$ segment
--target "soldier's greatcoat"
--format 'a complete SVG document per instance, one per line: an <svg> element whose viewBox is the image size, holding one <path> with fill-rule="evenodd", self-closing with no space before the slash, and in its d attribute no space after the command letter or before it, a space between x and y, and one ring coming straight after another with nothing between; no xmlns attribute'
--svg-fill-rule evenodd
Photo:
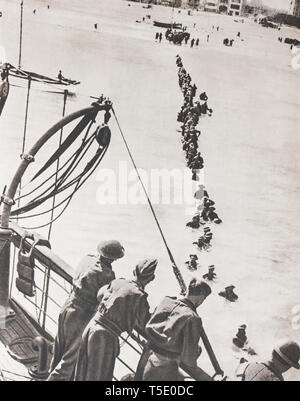
<svg viewBox="0 0 300 401"><path fill-rule="evenodd" d="M75 374L75 381L111 381L113 377L113 373L116 359L119 353L119 335L124 332L130 333L135 328L144 331L147 322L150 316L149 311L149 305L147 299L147 294L140 288L136 282L123 279L116 279L110 283L108 287L104 292L96 314L87 327L83 334Z"/></svg>
<svg viewBox="0 0 300 401"><path fill-rule="evenodd" d="M257 363L252 363L247 366L244 372L243 376L242 381L284 381L282 374L281 374L271 362L261 363L259 363L255 362Z"/></svg>
<svg viewBox="0 0 300 401"><path fill-rule="evenodd" d="M143 380L150 381L177 381L179 377L179 365L182 364L189 368L197 368L197 361L199 354L199 341L201 334L202 322L196 311L195 306L187 299L178 299L170 297L165 297L161 304L157 307L148 323L146 327L150 350L144 369L143 376Z"/></svg>
<svg viewBox="0 0 300 401"><path fill-rule="evenodd" d="M98 304L97 295L100 288L110 283L116 277L110 264L99 259L99 255L89 255L84 258L79 267L80 272L73 284L73 290L60 312L58 324L58 332L55 341L53 358L51 363L49 381L68 381L73 379L76 362L83 332L89 322L96 312Z"/></svg>

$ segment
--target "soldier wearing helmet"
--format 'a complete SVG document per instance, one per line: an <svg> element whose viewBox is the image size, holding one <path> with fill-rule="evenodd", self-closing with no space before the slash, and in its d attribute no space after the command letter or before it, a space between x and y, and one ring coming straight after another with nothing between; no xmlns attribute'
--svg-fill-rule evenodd
<svg viewBox="0 0 300 401"><path fill-rule="evenodd" d="M73 283L73 289L69 297L65 303L59 315L58 328L58 332L55 341L53 358L51 363L49 381L68 381L73 379L75 367L82 335L84 329L95 313L99 303L97 299L98 291L104 286L108 284L115 279L115 275L112 269L112 263L124 256L125 252L124 247L117 241L113 240L100 243L97 248L98 253L95 255L87 255L81 262L78 268L78 274Z"/></svg>
<svg viewBox="0 0 300 401"><path fill-rule="evenodd" d="M196 310L205 300L211 294L211 289L207 283L196 279L192 279L189 285L187 297L178 300L176 297L165 297L155 310L146 326L146 332L148 340L148 351L145 351L140 361L137 372L137 379L141 378L145 381L177 381L180 379L179 372L180 365L196 379L202 381L210 381L211 379L202 369L197 366L197 362L199 355L199 341L201 336L202 326L202 321Z"/></svg>
<svg viewBox="0 0 300 401"><path fill-rule="evenodd" d="M283 340L273 349L271 358L269 361L261 363L246 363L241 365L238 370L237 375L243 381L284 381L283 374L291 368L300 369L299 360L300 362L300 348L298 343L287 340Z"/></svg>
<svg viewBox="0 0 300 401"><path fill-rule="evenodd" d="M156 259L146 259L138 264L133 270L134 280L118 279L111 282L108 286L101 289L98 294L99 306L97 312L92 320L91 320L83 334L77 361L75 375L75 381L112 381L115 362L120 350L119 343L119 336L124 332L131 333L134 328L143 335L145 326L150 317L149 306L147 299L148 296L144 289L155 277L155 271L158 263Z"/></svg>

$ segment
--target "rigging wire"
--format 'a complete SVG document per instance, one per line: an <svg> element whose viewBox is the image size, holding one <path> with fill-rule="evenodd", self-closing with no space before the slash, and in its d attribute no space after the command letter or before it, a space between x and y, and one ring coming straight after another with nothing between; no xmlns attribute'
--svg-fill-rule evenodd
<svg viewBox="0 0 300 401"><path fill-rule="evenodd" d="M66 107L68 92L68 90L65 90L64 92L63 107L62 117L65 117ZM60 165L60 158L58 158L57 161L56 168L55 183L55 187L56 189L58 178L58 172ZM54 214L54 209L56 198L55 194L53 198L51 217L51 220L53 220ZM52 221L49 226L48 236L48 240L50 241L53 223ZM63 127L60 132L59 143L59 147L61 146L63 135Z"/></svg>
<svg viewBox="0 0 300 401"><path fill-rule="evenodd" d="M39 312L39 322L42 314L42 309L46 310L47 308L49 287L50 281L50 274L51 272L49 267L47 267L46 270L46 274L44 274L43 285L42 293L41 308ZM56 197L54 194L53 198L51 216L50 220L51 220L48 231L48 240L49 242L51 238L51 234L53 225L54 211ZM68 91L66 89L64 92L63 104L62 119L65 115L67 98ZM56 171L54 183L56 188L57 183L59 166L60 164L60 158L58 158L56 166ZM59 147L61 146L63 134L63 127L60 131L59 143ZM46 318L44 313L43 320L43 327L45 324L45 320Z"/></svg>
<svg viewBox="0 0 300 401"><path fill-rule="evenodd" d="M83 142L82 147L81 147L75 151L63 165L61 165L59 169L52 174L47 178L40 184L32 190L26 194L25 194L18 198L15 199L17 200L22 199L34 193L49 181L55 176L57 172L59 172L69 164L72 160L82 149L84 147L92 140L94 139L94 134L92 134L86 141L84 144L84 139L81 141ZM31 184L31 180L20 189L23 190ZM53 184L48 188L48 191L51 187L52 189Z"/></svg>
<svg viewBox="0 0 300 401"><path fill-rule="evenodd" d="M39 226L33 227L24 227L24 229L32 230L41 228L46 227L51 223L52 223L59 219L64 212L67 208L76 192L78 191L91 175L92 175L99 165L107 150L107 148L106 148L101 158L87 177L86 177L82 183L78 182L74 191L69 197L65 199L62 203L67 202L67 203L59 215L57 216L51 221L45 224Z"/></svg>
<svg viewBox="0 0 300 401"><path fill-rule="evenodd" d="M186 286L180 271L177 266L162 229L157 217L151 201L145 186L139 172L128 144L115 112L114 108L112 106L112 111L114 116L122 138L132 163L145 195L155 221L163 241L172 264L173 271L180 286L182 294L185 294L187 290Z"/></svg>
<svg viewBox="0 0 300 401"><path fill-rule="evenodd" d="M49 194L43 198L36 197L35 199L25 206L23 208L15 210L11 213L12 216L17 213L25 213L33 209L52 197L55 193L56 194L60 193L67 189L71 186L75 184L82 175L85 175L82 173L80 173L70 182L63 187L60 188L55 191L54 190ZM24 216L18 216L20 220L21 219L32 217L34 217L51 212L52 208L48 210L40 213L36 215ZM78 163L80 162L92 144L94 142L92 141L81 157ZM62 204L65 200L55 206L54 209ZM41 196L48 192L48 188L45 192L40 195ZM70 175L73 171L72 171L68 174ZM14 219L14 216L10 218ZM63 182L64 182L66 178L62 181ZM76 168L78 164L74 167ZM53 186L54 185L52 185L49 189Z"/></svg>
<svg viewBox="0 0 300 401"><path fill-rule="evenodd" d="M27 129L28 122L29 106L30 95L31 87L31 79L28 79L27 93L26 100L25 116L23 133L22 144L21 157L24 155L26 143ZM15 264L16 258L16 248L14 248L13 257L13 261L12 278L10 287L9 292L11 295L13 282L14 281L15 270L16 262ZM20 181L18 191L19 197L21 194L21 185L22 187L21 180ZM18 201L17 205L20 206L20 201ZM17 223L18 221L18 215L17 217Z"/></svg>

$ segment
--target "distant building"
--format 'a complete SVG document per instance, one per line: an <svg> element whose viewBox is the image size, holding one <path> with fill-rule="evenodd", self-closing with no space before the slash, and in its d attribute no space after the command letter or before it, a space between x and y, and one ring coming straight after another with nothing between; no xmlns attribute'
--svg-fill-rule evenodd
<svg viewBox="0 0 300 401"><path fill-rule="evenodd" d="M206 0L204 6L204 10L210 12L222 13L225 14L234 16L238 16L242 15L244 6L245 4L245 0Z"/></svg>
<svg viewBox="0 0 300 401"><path fill-rule="evenodd" d="M300 17L300 0L292 0L290 4L290 12L293 16L298 17Z"/></svg>
<svg viewBox="0 0 300 401"><path fill-rule="evenodd" d="M230 0L229 8L228 11L228 15L238 16L242 15L243 11L244 4L244 0Z"/></svg>
<svg viewBox="0 0 300 401"><path fill-rule="evenodd" d="M208 0L210 1L206 1L204 5L204 11L210 12L214 12L217 13L218 11L218 6L219 0Z"/></svg>
<svg viewBox="0 0 300 401"><path fill-rule="evenodd" d="M174 1L170 0L162 0L157 3L160 4L164 6L166 6L173 7L174 3Z"/></svg>
<svg viewBox="0 0 300 401"><path fill-rule="evenodd" d="M180 8L178 7L186 8L199 9L203 9L208 12L221 13L234 16L238 16L242 15L244 8L246 4L246 0L153 0L149 2L149 0L126 0L128 1L132 1L144 3L154 4L166 6ZM299 0L292 0L292 2L296 2L298 5L298 11L299 9Z"/></svg>
<svg viewBox="0 0 300 401"><path fill-rule="evenodd" d="M153 0L152 3L153 4L161 5L171 7L177 7L177 8L181 7L184 0Z"/></svg>
<svg viewBox="0 0 300 401"><path fill-rule="evenodd" d="M181 7L184 8L190 8L199 9L200 7L200 0L181 0Z"/></svg>
<svg viewBox="0 0 300 401"><path fill-rule="evenodd" d="M219 11L218 9L219 13L223 13L228 14L229 8L229 6L230 0L219 0L219 6L218 4Z"/></svg>

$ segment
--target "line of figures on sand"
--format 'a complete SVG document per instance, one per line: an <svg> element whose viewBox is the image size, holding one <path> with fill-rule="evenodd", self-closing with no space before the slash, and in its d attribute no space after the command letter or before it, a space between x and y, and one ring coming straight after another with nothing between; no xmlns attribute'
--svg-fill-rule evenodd
<svg viewBox="0 0 300 401"><path fill-rule="evenodd" d="M95 254L87 255L79 265L79 275L74 279L72 291L59 314L58 328L48 381L112 381L114 377L115 363L120 351L120 339L123 333L131 334L134 329L144 339L143 350L135 374L126 375L120 380L127 381L180 381L184 380L181 368L197 381L225 380L226 376L219 375L212 378L198 366L198 360L202 352L199 342L203 333L202 322L197 310L211 293L211 288L206 282L195 279L190 280L186 296L178 297L165 296L151 314L147 297L146 286L154 280L158 263L157 259L146 259L134 266L132 279L116 278L112 265L125 256L125 249L118 240L100 242ZM248 381L283 381L282 374L292 367L299 368L300 349L297 343L290 341L285 341L276 346L269 361L260 363L248 363L242 359L237 371L239 376L237 380ZM234 341L241 343L247 341L244 331L245 327L241 327Z"/></svg>
<svg viewBox="0 0 300 401"><path fill-rule="evenodd" d="M184 102L177 119L182 124L180 130L182 138L183 150L185 152L186 166L192 170L192 178L195 182L200 180L200 171L204 166L204 161L199 150L199 138L202 132L196 129L201 117L212 116L213 110L207 105L208 97L206 92L200 93L199 100L195 100L197 97L197 86L193 84L190 76L184 67L181 57L177 54L176 61L178 69L179 85L184 98ZM222 221L216 212L215 203L209 196L205 187L202 183L194 195L196 203L196 210L192 220L185 225L193 230L198 230L203 227L203 233L194 244L198 251L210 251L213 234L208 224L213 223L219 225ZM231 302L237 301L238 297L234 292L235 286L231 285L226 288L218 294ZM192 253L186 263L187 268L191 271L196 271L198 268L198 256ZM215 266L210 265L208 272L202 277L209 281L214 281L216 277Z"/></svg>
<svg viewBox="0 0 300 401"><path fill-rule="evenodd" d="M180 46L184 43L192 48L195 47L193 46L198 47L200 44L200 39L198 38L191 38L191 34L189 33L184 29L182 31L178 31L170 29L167 29L165 35L165 39L172 43ZM163 38L163 34L160 32L156 32L155 37L155 41L159 41L160 44ZM210 36L208 33L206 41L209 42Z"/></svg>

